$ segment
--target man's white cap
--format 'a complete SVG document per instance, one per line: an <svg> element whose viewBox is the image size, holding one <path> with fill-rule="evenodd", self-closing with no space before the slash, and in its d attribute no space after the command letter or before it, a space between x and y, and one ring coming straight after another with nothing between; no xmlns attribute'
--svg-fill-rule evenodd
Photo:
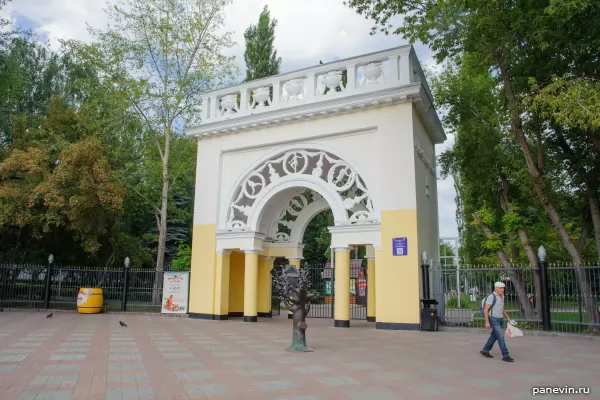
<svg viewBox="0 0 600 400"><path fill-rule="evenodd" d="M495 287L499 287L504 288L505 286L505 284L501 282L496 282L495 285Z"/></svg>

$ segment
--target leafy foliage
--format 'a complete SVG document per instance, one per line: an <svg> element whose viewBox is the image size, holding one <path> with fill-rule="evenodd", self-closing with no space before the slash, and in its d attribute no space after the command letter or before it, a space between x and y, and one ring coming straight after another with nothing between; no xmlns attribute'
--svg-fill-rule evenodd
<svg viewBox="0 0 600 400"><path fill-rule="evenodd" d="M249 26L244 33L245 43L245 48L244 57L246 65L246 81L250 81L270 76L279 74L282 60L277 55L277 51L274 47L275 33L275 29L278 23L276 19L271 19L267 4L265 5L259 17L258 24Z"/></svg>
<svg viewBox="0 0 600 400"><path fill-rule="evenodd" d="M7 158L0 163L0 206L1 212L0 227L30 228L34 237L38 238L58 227L64 227L74 233L74 239L81 241L82 248L88 253L96 253L100 246L98 238L107 233L107 229L110 219L123 213L124 188L116 180L108 163L102 157L103 147L99 140L82 132L78 126L77 115L71 110L65 110L64 115L58 110L53 110L57 113L50 114L41 129L17 133L19 139ZM49 138L36 145L30 145L31 141L41 137ZM80 140L68 141L79 136L87 136ZM27 139L28 144L21 143Z"/></svg>
<svg viewBox="0 0 600 400"><path fill-rule="evenodd" d="M180 243L177 254L176 258L174 258L171 264L170 269L172 271L189 271L191 268L191 247L186 244Z"/></svg>
<svg viewBox="0 0 600 400"><path fill-rule="evenodd" d="M132 104L130 86L117 85L104 68L94 47L75 42L63 42L64 46L58 51L52 51L33 34L12 29L8 40L0 43L0 88L4 95L0 107L0 159L6 179L2 178L0 246L0 260L28 263L44 262L52 252L61 264L121 265L127 255L136 267L153 267L152 254L156 258L158 244L155 202L162 190L162 162L155 135ZM194 190L195 144L177 133L172 136L169 166L171 173L169 192L169 230L166 236L166 262L176 256L178 243L191 243L191 227ZM45 207L44 195L52 202L53 208ZM22 207L31 198L33 202L27 207ZM116 203L121 198L119 211Z"/></svg>
<svg viewBox="0 0 600 400"><path fill-rule="evenodd" d="M170 218L174 196L184 197L175 186L180 181L186 181L190 175L191 163L189 158L172 157L177 147L186 154L186 148L193 149L193 145L181 136L181 129L186 124L198 124L201 113L201 92L208 91L231 82L237 71L232 58L222 52L233 45L229 33L218 32L224 22L223 9L231 0L120 0L106 9L110 24L106 30L88 29L95 40L91 45L76 41L66 42L67 47L85 62L96 66L105 78L125 96L127 107L144 125L146 157L143 161L145 168L136 170L137 184L153 182L135 191L152 210L157 233L147 232L144 236L149 243L157 242L155 266L157 270L163 270L169 237L168 222L180 223L180 218Z"/></svg>

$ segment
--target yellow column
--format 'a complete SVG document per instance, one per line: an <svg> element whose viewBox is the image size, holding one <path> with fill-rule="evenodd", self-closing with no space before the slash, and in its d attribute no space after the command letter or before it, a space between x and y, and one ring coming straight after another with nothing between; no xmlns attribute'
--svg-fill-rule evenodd
<svg viewBox="0 0 600 400"><path fill-rule="evenodd" d="M245 268L244 291L244 322L257 322L257 307L258 271L258 250L245 250Z"/></svg>
<svg viewBox="0 0 600 400"><path fill-rule="evenodd" d="M258 317L272 317L271 311L272 293L272 276L271 272L273 267L273 262L275 258L271 257L261 257L259 261L258 280Z"/></svg>
<svg viewBox="0 0 600 400"><path fill-rule="evenodd" d="M295 267L298 271L300 268L301 258L297 257L287 257L286 259L288 260L289 264L289 265ZM293 312L292 314L289 310L288 312L288 319L293 319Z"/></svg>
<svg viewBox="0 0 600 400"><path fill-rule="evenodd" d="M335 277L334 288L335 292L334 307L335 316L334 325L336 327L350 327L350 293L349 289L350 285L350 248L335 248L335 263L334 267L335 271Z"/></svg>
<svg viewBox="0 0 600 400"><path fill-rule="evenodd" d="M375 260L375 256L367 256L367 296L367 322L376 322L376 281Z"/></svg>
<svg viewBox="0 0 600 400"><path fill-rule="evenodd" d="M189 318L214 319L214 286L216 259L216 226L212 225L194 225L193 230L191 268L189 293Z"/></svg>
<svg viewBox="0 0 600 400"><path fill-rule="evenodd" d="M224 320L228 319L229 307L230 265L230 258L231 250L218 250L216 257L215 282L215 293L214 302L213 319L218 320Z"/></svg>

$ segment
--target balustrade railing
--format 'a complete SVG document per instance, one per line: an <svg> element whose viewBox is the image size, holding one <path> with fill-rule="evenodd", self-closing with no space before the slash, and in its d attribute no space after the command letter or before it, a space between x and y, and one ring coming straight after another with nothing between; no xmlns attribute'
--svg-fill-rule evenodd
<svg viewBox="0 0 600 400"><path fill-rule="evenodd" d="M201 125L209 124L235 118L307 104L351 96L363 93L408 85L418 82L422 83L430 97L431 94L412 46L405 46L329 63L249 82L207 93L203 97L204 105Z"/></svg>

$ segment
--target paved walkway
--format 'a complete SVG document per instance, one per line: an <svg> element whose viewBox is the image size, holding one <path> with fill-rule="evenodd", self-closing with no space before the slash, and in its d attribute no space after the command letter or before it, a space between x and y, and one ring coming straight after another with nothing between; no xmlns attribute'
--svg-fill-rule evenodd
<svg viewBox="0 0 600 400"><path fill-rule="evenodd" d="M80 315L75 313L57 312L48 320L42 312L6 311L0 314L0 399L192 399L201 398L250 399L366 399L370 400L439 398L450 399L530 399L533 386L591 387L593 399L600 393L600 341L566 337L527 337L507 340L515 363L502 363L498 348L493 349L494 359L485 359L478 354L487 337L470 332L405 332L375 331L373 324L353 321L350 329L332 328L330 320L309 319L308 342L315 349L314 353L294 354L283 351L291 342L291 323L282 311L282 316L252 324L239 321L203 321L184 318L123 314ZM565 395L560 398L583 398L587 396ZM128 328L120 327L118 320L126 321Z"/></svg>

